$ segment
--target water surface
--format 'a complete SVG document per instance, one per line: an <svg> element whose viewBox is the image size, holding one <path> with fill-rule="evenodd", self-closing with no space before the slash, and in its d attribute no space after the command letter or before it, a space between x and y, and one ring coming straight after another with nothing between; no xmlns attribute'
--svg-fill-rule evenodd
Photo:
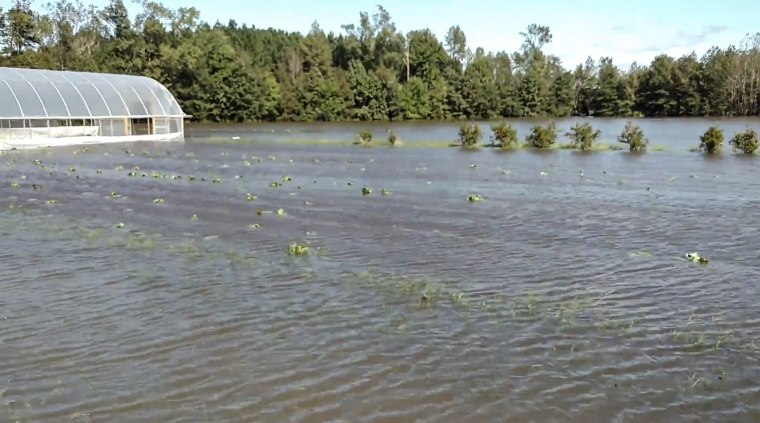
<svg viewBox="0 0 760 423"><path fill-rule="evenodd" d="M185 143L135 143L3 153L0 167L5 182L0 188L0 421L239 422L395 421L626 422L759 421L760 413L760 318L757 313L758 281L758 159L729 153L712 158L687 151L708 121L653 123L647 134L671 149L639 155L619 151L583 154L570 151L532 152L464 151L454 148L370 148L288 142L236 127L193 132ZM357 128L314 125L313 139L351 139ZM405 139L439 139L452 128L433 126ZM711 259L706 266L686 261L682 255L695 250ZM309 245L309 255L288 255L290 243ZM467 202L470 194L482 194L483 202ZM726 126L744 127L745 121L729 121ZM275 135L297 127L284 125Z"/></svg>

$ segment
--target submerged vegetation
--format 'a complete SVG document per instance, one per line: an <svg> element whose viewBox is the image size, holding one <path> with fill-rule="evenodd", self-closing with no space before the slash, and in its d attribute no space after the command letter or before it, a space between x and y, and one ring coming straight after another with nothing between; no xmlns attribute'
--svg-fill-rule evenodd
<svg viewBox="0 0 760 423"><path fill-rule="evenodd" d="M0 66L7 66L135 74L153 77L170 89L187 113L197 120L220 122L268 121L358 121L474 119L551 116L744 116L760 114L760 73L756 72L760 54L760 36L749 36L738 45L711 48L700 57L695 53L678 57L658 54L649 65L635 64L623 70L609 57L590 58L566 69L558 58L546 52L554 38L549 27L534 22L519 32L524 41L518 51L488 51L468 43L465 31L453 21L445 36L423 28L398 28L387 10L379 5L374 13L360 12L358 22L325 29L316 22L302 33L260 28L231 19L227 22L205 22L195 7L169 8L157 2L140 2L134 6L143 10L129 10L123 0L110 0L103 8L65 0L38 7L32 1L5 1L0 9Z"/></svg>
<svg viewBox="0 0 760 423"><path fill-rule="evenodd" d="M735 150L743 152L745 154L753 154L757 151L758 147L758 136L755 130L749 127L748 129L735 135L730 142L731 145Z"/></svg>
<svg viewBox="0 0 760 423"><path fill-rule="evenodd" d="M700 144L699 148L703 151L710 154L719 152L722 148L724 139L724 135L723 130L716 127L712 126L700 137Z"/></svg>
<svg viewBox="0 0 760 423"><path fill-rule="evenodd" d="M503 148L511 148L517 145L519 140L518 141L517 131L507 123L502 122L491 126L492 134L490 138L493 145Z"/></svg>
<svg viewBox="0 0 760 423"><path fill-rule="evenodd" d="M458 136L458 140L462 147L467 148L472 148L476 147L482 138L482 131L479 125L475 124L462 124L459 129Z"/></svg>
<svg viewBox="0 0 760 423"><path fill-rule="evenodd" d="M601 131L595 129L588 123L574 125L565 135L570 138L572 147L585 151L591 149L601 134Z"/></svg>
<svg viewBox="0 0 760 423"><path fill-rule="evenodd" d="M621 143L628 144L630 152L640 152L645 151L649 142L647 138L645 138L644 134L640 127L628 121L624 129L617 139Z"/></svg>
<svg viewBox="0 0 760 423"><path fill-rule="evenodd" d="M556 127L554 123L544 126L537 125L532 128L530 133L526 138L526 145L533 148L542 149L550 149L555 143L557 138Z"/></svg>

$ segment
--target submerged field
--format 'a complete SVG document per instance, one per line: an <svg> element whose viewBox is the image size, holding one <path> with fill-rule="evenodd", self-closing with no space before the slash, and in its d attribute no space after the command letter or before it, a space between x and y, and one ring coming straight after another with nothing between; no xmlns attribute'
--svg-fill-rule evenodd
<svg viewBox="0 0 760 423"><path fill-rule="evenodd" d="M385 148L230 140L226 135L171 143L107 145L3 153L0 163L4 183L0 187L0 421L40 422L321 421L542 421L759 421L760 411L760 317L757 313L758 282L758 158L726 154L713 158L676 149L639 155L613 151L585 154L561 150L547 152L405 148ZM693 263L683 256L694 251L710 259L708 264Z"/></svg>

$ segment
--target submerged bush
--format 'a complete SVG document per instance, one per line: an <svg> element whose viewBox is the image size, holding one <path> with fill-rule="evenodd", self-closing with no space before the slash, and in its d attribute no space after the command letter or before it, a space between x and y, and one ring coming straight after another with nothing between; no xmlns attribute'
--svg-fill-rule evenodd
<svg viewBox="0 0 760 423"><path fill-rule="evenodd" d="M505 148L511 147L517 144L518 140L517 131L508 124L504 123L498 123L500 124L490 126L493 133L491 136L491 142L494 144L498 144L500 147Z"/></svg>
<svg viewBox="0 0 760 423"><path fill-rule="evenodd" d="M593 143L598 139L602 131L596 130L588 123L577 124L570 128L570 131L566 132L565 134L571 141L572 148L578 148L585 151L590 149L593 147Z"/></svg>
<svg viewBox="0 0 760 423"><path fill-rule="evenodd" d="M535 126L531 129L531 133L526 138L526 143L530 146L534 148L544 149L551 148L556 141L557 136L555 123L553 123L547 126Z"/></svg>
<svg viewBox="0 0 760 423"><path fill-rule="evenodd" d="M645 151L649 141L645 137L643 132L639 126L635 125L630 121L628 121L624 129L618 139L618 141L629 145L629 151L634 152Z"/></svg>
<svg viewBox="0 0 760 423"><path fill-rule="evenodd" d="M722 149L724 139L724 135L723 130L713 126L708 129L700 138L700 144L699 149L707 153L714 153Z"/></svg>
<svg viewBox="0 0 760 423"><path fill-rule="evenodd" d="M359 142L359 143L363 144L366 143L370 143L372 140L373 136L372 132L368 131L363 131L358 134Z"/></svg>
<svg viewBox="0 0 760 423"><path fill-rule="evenodd" d="M731 144L734 150L741 151L746 154L753 154L758 148L758 138L757 134L754 129L750 128L742 132L737 133L729 143Z"/></svg>
<svg viewBox="0 0 760 423"><path fill-rule="evenodd" d="M388 136L388 141L391 145L395 145L397 138L396 134L392 131L391 130Z"/></svg>
<svg viewBox="0 0 760 423"><path fill-rule="evenodd" d="M481 129L478 125L474 124L462 124L459 129L458 136L459 141L463 147L474 147L481 141L482 137L482 133Z"/></svg>

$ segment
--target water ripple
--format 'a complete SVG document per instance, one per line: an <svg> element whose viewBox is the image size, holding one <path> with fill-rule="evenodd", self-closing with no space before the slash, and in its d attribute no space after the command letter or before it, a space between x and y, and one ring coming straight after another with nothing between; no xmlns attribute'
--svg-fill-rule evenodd
<svg viewBox="0 0 760 423"><path fill-rule="evenodd" d="M25 175L23 188L0 187L0 273L4 288L0 312L0 421L168 421L364 421L372 423L398 421L757 421L760 371L760 319L756 317L758 237L751 221L760 182L739 176L750 166L731 157L713 162L675 153L578 155L571 152L497 154L489 150L469 154L453 149L362 149L328 146L191 143L169 145L148 143L127 148L161 154L127 156L120 146L92 146L84 154L73 147L41 152L12 152L17 162L0 170L12 182ZM311 254L293 257L286 252L290 242L308 243ZM695 250L711 258L709 265L690 263L682 255ZM32 163L37 157L50 166L45 172ZM126 176L135 165L147 176ZM466 201L474 193L484 196L481 202ZM33 191L26 184L41 183L45 189ZM64 171L75 165L79 180ZM374 188L370 195L362 195L362 186Z"/></svg>

